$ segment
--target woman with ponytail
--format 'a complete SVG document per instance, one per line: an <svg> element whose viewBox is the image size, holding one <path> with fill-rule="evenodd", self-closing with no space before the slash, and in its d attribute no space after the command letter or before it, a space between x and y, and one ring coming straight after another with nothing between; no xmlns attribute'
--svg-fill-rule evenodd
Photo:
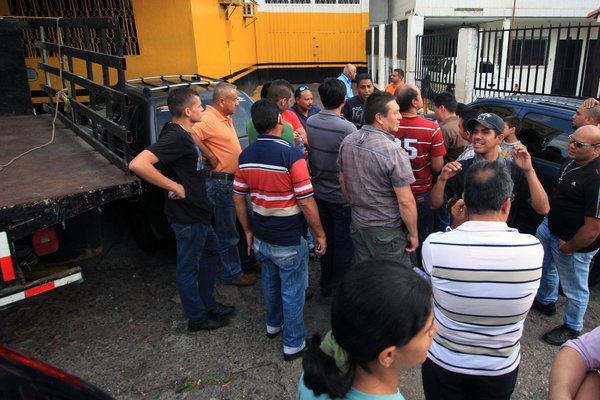
<svg viewBox="0 0 600 400"><path fill-rule="evenodd" d="M355 400L380 399L403 400L398 388L401 371L419 365L425 361L433 337L437 331L437 326L433 319L430 284L406 266L386 260L370 260L356 265L346 274L336 292L332 301L331 320L332 329L322 338L318 335L313 336L303 360L304 372L299 385L299 400L315 399L324 400L337 398Z"/></svg>

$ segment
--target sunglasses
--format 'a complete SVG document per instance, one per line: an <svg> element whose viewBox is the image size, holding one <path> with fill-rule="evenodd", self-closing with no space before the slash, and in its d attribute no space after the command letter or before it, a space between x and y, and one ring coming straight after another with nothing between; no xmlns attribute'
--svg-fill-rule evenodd
<svg viewBox="0 0 600 400"><path fill-rule="evenodd" d="M569 144L572 144L576 146L574 147L581 148L592 148L596 146L600 145L600 143L596 143L590 144L583 143L573 138L572 135L569 135L568 138Z"/></svg>
<svg viewBox="0 0 600 400"><path fill-rule="evenodd" d="M295 96L293 97L299 97L302 92L310 89L308 86L302 85L297 88L295 92Z"/></svg>

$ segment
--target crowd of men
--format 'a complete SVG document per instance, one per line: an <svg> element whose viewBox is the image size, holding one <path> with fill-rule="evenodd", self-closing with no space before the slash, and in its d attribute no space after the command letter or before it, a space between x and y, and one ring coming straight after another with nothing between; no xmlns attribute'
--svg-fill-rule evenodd
<svg viewBox="0 0 600 400"><path fill-rule="evenodd" d="M432 281L435 318L440 328L422 371L426 398L469 398L469 393L480 393L478 398L509 399L516 381L523 325L530 307L547 315L555 314L559 282L565 294L564 324L545 333L544 341L558 346L581 335L589 294L587 283L590 262L600 246L600 105L592 100L584 102L573 117L574 133L569 136L568 156L550 193L546 193L536 175L528 149L519 141L519 118L480 112L458 104L452 93L441 93L433 99L436 122L418 115L424 103L418 86L404 83L404 71L395 69L386 91L376 91L369 74L356 75L356 68L349 63L338 78L326 78L317 89L324 109L315 106L309 86L292 87L286 80L276 80L263 87L262 99L253 104L247 130L251 145L242 151L231 118L238 106L236 86L225 82L215 85L212 104L204 111L198 94L188 87L172 90L167 101L172 117L158 140L129 163L132 171L166 192L165 211L177 238L177 286L190 331L217 329L226 325L235 308L215 301L213 293L218 260L221 264L220 281L226 285L253 285L257 278L241 271L236 216L248 242L247 256L253 255L262 267L262 283L266 313L266 335L270 340L283 333L283 357L287 362L301 357L305 348L304 306L308 277L308 253L311 245L321 264L320 291L328 297L351 264L370 259L390 259L421 267ZM545 217L535 236L519 233L513 226L512 204L516 196L526 196L534 211ZM357 95L353 95L352 82L356 81ZM210 222L214 212L215 230Z"/></svg>

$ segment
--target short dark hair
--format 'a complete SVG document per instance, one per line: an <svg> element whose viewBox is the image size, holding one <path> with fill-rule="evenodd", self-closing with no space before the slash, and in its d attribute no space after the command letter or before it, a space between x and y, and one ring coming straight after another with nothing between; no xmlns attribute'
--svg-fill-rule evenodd
<svg viewBox="0 0 600 400"><path fill-rule="evenodd" d="M277 103L280 99L285 98L289 98L293 96L294 90L290 83L282 79L272 81L267 93L267 98L272 100L273 102Z"/></svg>
<svg viewBox="0 0 600 400"><path fill-rule="evenodd" d="M401 95L396 97L400 108L400 111L403 112L409 111L412 107L412 101L418 98L419 93L414 87L410 86L405 86L397 89L397 92L401 93Z"/></svg>
<svg viewBox="0 0 600 400"><path fill-rule="evenodd" d="M399 72L398 73L402 78L404 78L405 74L403 70L399 68L394 69L395 72Z"/></svg>
<svg viewBox="0 0 600 400"><path fill-rule="evenodd" d="M365 103L364 107L363 116L366 124L371 125L374 123L376 114L381 114L386 117L389 110L388 105L389 103L397 100L394 96L387 92L377 92L370 95Z"/></svg>
<svg viewBox="0 0 600 400"><path fill-rule="evenodd" d="M411 270L408 266L389 260L368 260L350 268L334 294L331 307L331 328L335 341L347 352L350 363L350 370L344 373L337 368L335 360L320 350L321 337L317 335L313 336L303 360L304 384L317 395L325 393L332 398L344 397L351 387L357 365L370 373L369 363L377 359L382 350L391 346L403 347L416 335L423 330L432 312L431 289L430 283Z"/></svg>
<svg viewBox="0 0 600 400"><path fill-rule="evenodd" d="M458 104L454 94L450 92L442 92L435 96L434 101L434 105L437 107L444 106L448 112L452 113L456 113Z"/></svg>
<svg viewBox="0 0 600 400"><path fill-rule="evenodd" d="M469 107L465 107L464 109L460 110L460 113L458 114L459 118L463 120L463 128L468 131L466 124L469 120L476 118L480 113L481 112L477 109Z"/></svg>
<svg viewBox="0 0 600 400"><path fill-rule="evenodd" d="M515 128L515 133L519 132L521 128L521 122L518 116L507 116L503 118L503 120L507 125L510 128Z"/></svg>
<svg viewBox="0 0 600 400"><path fill-rule="evenodd" d="M169 92L167 100L167 104L170 112L173 117L182 117L186 107L190 107L193 103L195 98L200 98L199 94L194 90L187 87L177 88Z"/></svg>
<svg viewBox="0 0 600 400"><path fill-rule="evenodd" d="M469 167L465 173L464 200L468 213L481 214L488 212L496 212L500 210L503 203L512 196L513 188L514 185L507 167L502 162L482 160L476 162Z"/></svg>
<svg viewBox="0 0 600 400"><path fill-rule="evenodd" d="M346 88L343 82L336 78L330 78L325 79L322 84L318 88L318 92L322 103L325 109L334 109L339 107L344 101L346 94Z"/></svg>
<svg viewBox="0 0 600 400"><path fill-rule="evenodd" d="M360 73L355 79L355 80L357 83L357 85L361 83L359 82L362 80L370 80L372 84L373 80L372 77L370 74L366 73Z"/></svg>
<svg viewBox="0 0 600 400"><path fill-rule="evenodd" d="M279 121L280 115L280 111L276 104L271 99L261 99L253 104L251 110L251 116L254 127L259 134L264 134L269 132L275 128Z"/></svg>
<svg viewBox="0 0 600 400"><path fill-rule="evenodd" d="M268 91L270 87L272 82L270 81L264 83L261 89L260 96L261 99L264 99L268 97Z"/></svg>

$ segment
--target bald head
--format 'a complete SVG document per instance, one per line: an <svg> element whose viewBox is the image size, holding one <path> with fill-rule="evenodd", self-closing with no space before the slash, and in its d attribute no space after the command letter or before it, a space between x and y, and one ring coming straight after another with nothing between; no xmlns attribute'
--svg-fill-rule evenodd
<svg viewBox="0 0 600 400"><path fill-rule="evenodd" d="M591 144L600 143L600 128L595 125L584 125L576 130L573 134L574 138L576 135L578 139L585 143Z"/></svg>
<svg viewBox="0 0 600 400"><path fill-rule="evenodd" d="M353 64L347 63L343 70L343 74L351 80L353 80L356 76L356 68Z"/></svg>
<svg viewBox="0 0 600 400"><path fill-rule="evenodd" d="M396 89L395 96L399 104L401 112L407 112L416 113L419 109L423 107L420 89L416 85L412 84L407 84Z"/></svg>

